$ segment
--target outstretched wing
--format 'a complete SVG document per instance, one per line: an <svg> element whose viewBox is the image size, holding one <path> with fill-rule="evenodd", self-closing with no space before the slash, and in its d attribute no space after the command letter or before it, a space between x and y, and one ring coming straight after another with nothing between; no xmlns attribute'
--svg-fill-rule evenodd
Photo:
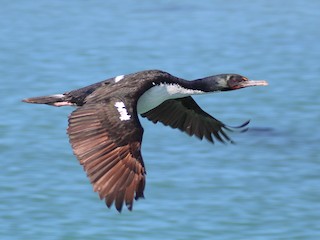
<svg viewBox="0 0 320 240"><path fill-rule="evenodd" d="M100 199L105 199L106 204L109 208L114 201L116 209L120 212L124 202L131 211L134 199L143 198L143 193L145 185L145 169L140 149L142 140L143 130L136 114L132 109L126 107L124 103L118 99L114 99L106 103L87 104L75 110L69 117L69 126L67 130L74 153L77 157L87 174L93 186L94 190L99 193Z"/></svg>
<svg viewBox="0 0 320 240"><path fill-rule="evenodd" d="M165 125L169 125L173 128L177 128L185 132L191 136L195 135L202 140L204 136L209 142L214 142L212 135L221 142L227 142L234 143L228 136L225 132L225 130L232 131L235 129L239 129L242 131L246 130L245 126L250 122L248 121L240 126L236 127L231 127L227 126L204 111L203 111L193 99L192 97L185 97L183 98L166 100L161 104L155 108L145 113L141 114L143 118L145 117L154 123L161 122Z"/></svg>

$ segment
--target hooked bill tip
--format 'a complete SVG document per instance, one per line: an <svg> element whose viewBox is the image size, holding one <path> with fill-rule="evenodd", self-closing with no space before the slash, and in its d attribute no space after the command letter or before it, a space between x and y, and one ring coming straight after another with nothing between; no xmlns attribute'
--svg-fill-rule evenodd
<svg viewBox="0 0 320 240"><path fill-rule="evenodd" d="M238 87L241 88L247 87L258 86L267 86L268 84L268 82L264 80L246 80L248 81L244 81L240 83L239 83Z"/></svg>
<svg viewBox="0 0 320 240"><path fill-rule="evenodd" d="M253 80L249 81L249 84L253 86L267 86L268 84L268 82L264 80Z"/></svg>

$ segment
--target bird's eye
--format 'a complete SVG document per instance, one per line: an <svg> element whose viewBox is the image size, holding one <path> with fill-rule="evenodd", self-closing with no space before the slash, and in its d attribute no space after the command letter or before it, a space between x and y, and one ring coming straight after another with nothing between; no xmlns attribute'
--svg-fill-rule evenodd
<svg viewBox="0 0 320 240"><path fill-rule="evenodd" d="M235 77L233 76L229 76L229 79L228 80L234 81L235 79Z"/></svg>

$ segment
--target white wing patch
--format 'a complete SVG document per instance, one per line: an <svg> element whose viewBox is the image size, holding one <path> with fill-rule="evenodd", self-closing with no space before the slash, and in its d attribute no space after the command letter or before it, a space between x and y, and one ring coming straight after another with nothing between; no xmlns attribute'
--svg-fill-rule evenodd
<svg viewBox="0 0 320 240"><path fill-rule="evenodd" d="M116 83L120 81L124 78L124 75L120 75L116 77L115 76L114 80Z"/></svg>
<svg viewBox="0 0 320 240"><path fill-rule="evenodd" d="M130 120L131 116L132 115L129 115L125 106L123 102L116 102L114 106L116 107L120 115L119 119L122 121L126 120Z"/></svg>

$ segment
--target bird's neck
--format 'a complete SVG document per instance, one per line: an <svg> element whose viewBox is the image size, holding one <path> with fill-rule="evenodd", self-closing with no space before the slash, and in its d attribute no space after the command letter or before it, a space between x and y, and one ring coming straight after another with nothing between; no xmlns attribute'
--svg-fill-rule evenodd
<svg viewBox="0 0 320 240"><path fill-rule="evenodd" d="M194 80L192 81L185 81L188 86L185 87L190 88L198 90L205 92L210 92L225 91L230 90L230 88L227 84L225 80L219 77L219 75L214 75L216 76L211 76Z"/></svg>
<svg viewBox="0 0 320 240"><path fill-rule="evenodd" d="M176 78L171 82L161 82L157 84L150 88L140 96L137 103L137 109L139 114L144 113L156 107L163 102L169 99L175 99L189 96L194 95L198 95L213 92L220 91L224 91L228 89L224 81L216 75L217 76L213 76L189 81L178 78Z"/></svg>

